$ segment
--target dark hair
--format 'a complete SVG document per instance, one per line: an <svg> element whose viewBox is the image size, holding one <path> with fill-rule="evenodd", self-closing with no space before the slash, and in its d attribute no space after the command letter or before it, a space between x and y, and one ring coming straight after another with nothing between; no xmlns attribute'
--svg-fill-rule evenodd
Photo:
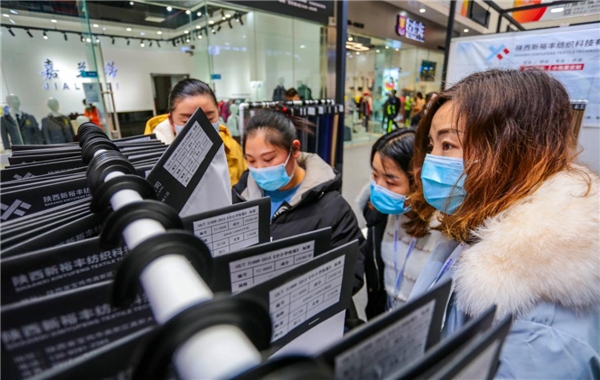
<svg viewBox="0 0 600 380"><path fill-rule="evenodd" d="M406 129L397 129L381 137L374 143L371 152L371 166L376 153L378 153L382 156L390 159L397 164L400 169L406 174L409 180L409 188L412 193L415 189L415 183L412 168L412 161L414 153L415 131ZM405 214L408 219L402 226L409 235L416 237L421 237L426 235L429 229L429 225L428 221L420 219L416 212L410 211Z"/></svg>
<svg viewBox="0 0 600 380"><path fill-rule="evenodd" d="M299 94L295 88L289 88L285 93L285 97L290 99L294 97Z"/></svg>
<svg viewBox="0 0 600 380"><path fill-rule="evenodd" d="M416 97L420 99L423 99L424 98L422 93L421 92L417 92Z"/></svg>
<svg viewBox="0 0 600 380"><path fill-rule="evenodd" d="M437 92L430 92L425 95L425 99L426 103L430 103L429 102L434 95L437 95Z"/></svg>
<svg viewBox="0 0 600 380"><path fill-rule="evenodd" d="M270 144L288 151L291 149L293 141L297 138L297 130L308 133L312 133L310 128L314 125L301 117L290 116L290 110L283 106L278 109L267 109L258 111L254 116L250 117L244 131L244 136L242 146L245 151L246 140L255 134L260 130L266 130L265 137Z"/></svg>
<svg viewBox="0 0 600 380"><path fill-rule="evenodd" d="M178 103L184 98L202 95L207 95L211 97L216 105L218 105L215 95L213 91L208 84L197 79L188 78L180 81L173 87L169 96L169 113L173 113Z"/></svg>
<svg viewBox="0 0 600 380"><path fill-rule="evenodd" d="M440 93L430 101L428 112L424 115L416 134L414 162L414 173L417 186L415 193L411 194L411 206L425 219L435 211L426 203L421 186L420 175L426 154L430 151L429 134L433 118L441 106L449 101L453 102L453 128L462 128L461 141L463 149L466 197L457 211L451 215L442 215L440 227L445 234L455 240L469 242L476 238L471 233L483 224L486 219L497 215L536 190L541 184L555 173L565 170L577 170L571 166L574 158L573 146L572 115L568 92L560 82L541 70L502 70L494 69L469 75L447 90Z"/></svg>

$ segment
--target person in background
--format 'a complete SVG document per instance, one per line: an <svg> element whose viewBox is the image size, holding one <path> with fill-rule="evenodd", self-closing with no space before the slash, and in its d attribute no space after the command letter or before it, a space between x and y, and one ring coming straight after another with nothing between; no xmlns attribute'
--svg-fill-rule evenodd
<svg viewBox="0 0 600 380"><path fill-rule="evenodd" d="M420 112L412 117L410 127L414 129L417 127L423 115L426 110L431 98L437 94L436 92L431 92L426 94L425 99L425 104L421 112Z"/></svg>
<svg viewBox="0 0 600 380"><path fill-rule="evenodd" d="M317 155L301 152L300 142L297 138L296 129L308 132L310 126L304 119L292 117L278 110L263 110L258 112L248 120L242 143L244 154L249 170L243 173L238 184L233 187L233 203L253 200L268 196L271 201L271 237L276 240L328 227L332 229L332 247L336 247L355 240L364 241L355 216L350 206L341 195L342 176ZM363 277L361 273L355 280L355 292L363 285Z"/></svg>
<svg viewBox="0 0 600 380"><path fill-rule="evenodd" d="M364 189L359 199L359 206L363 209L368 229L367 239L361 247L366 277L368 303L365 311L369 320L386 311L405 304L417 278L430 252L441 237L440 231L429 230L429 223L420 219L418 215L410 210L410 200L406 196L415 189L411 165L414 149L414 130L398 129L379 138L372 147L371 154L372 176L370 186Z"/></svg>
<svg viewBox="0 0 600 380"><path fill-rule="evenodd" d="M417 189L410 195L411 207L425 219L437 209L440 213L440 230L452 241L434 248L411 293L411 299L423 294L431 287L450 278L454 280L454 292L447 308L443 336L456 332L468 321L496 304L496 319L512 316L512 326L501 352L497 378L536 379L583 379L598 378L600 363L600 178L587 168L576 163L572 127L572 112L568 93L560 82L541 70L499 70L495 69L470 75L434 98L417 131L415 147L414 166Z"/></svg>
<svg viewBox="0 0 600 380"><path fill-rule="evenodd" d="M184 79L174 86L169 96L169 114L157 116L149 120L146 126L145 134L155 133L158 139L166 144L171 144L175 138L178 132L182 130L188 120L198 108L202 109L213 126L218 132L223 141L232 186L236 184L242 174L246 169L246 165L240 145L233 139L227 127L219 123L219 115L217 103L214 93L208 84L197 79Z"/></svg>
<svg viewBox="0 0 600 380"><path fill-rule="evenodd" d="M391 133L393 130L398 128L395 119L398 115L400 111L401 103L400 99L396 97L396 90L392 90L388 95L388 98L384 105L383 113L384 115L384 129L386 133Z"/></svg>
<svg viewBox="0 0 600 380"><path fill-rule="evenodd" d="M101 123L101 120L99 111L95 105L93 104L87 104L86 99L83 99L83 104L85 108L83 116L88 117L89 121L96 125L104 131L104 127Z"/></svg>
<svg viewBox="0 0 600 380"><path fill-rule="evenodd" d="M416 115L422 112L423 109L425 105L425 101L422 93L421 92L417 92L414 102L412 106L412 115Z"/></svg>
<svg viewBox="0 0 600 380"><path fill-rule="evenodd" d="M289 88L285 93L285 100L290 101L297 101L301 100L300 96L296 89L294 88Z"/></svg>

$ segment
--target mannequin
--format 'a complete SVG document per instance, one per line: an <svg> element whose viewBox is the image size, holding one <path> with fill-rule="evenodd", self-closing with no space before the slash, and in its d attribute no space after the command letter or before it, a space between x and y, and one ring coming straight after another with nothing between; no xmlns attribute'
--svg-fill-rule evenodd
<svg viewBox="0 0 600 380"><path fill-rule="evenodd" d="M273 93L273 101L281 101L285 100L285 90L286 92L284 85L284 77L279 77L278 80L278 84Z"/></svg>
<svg viewBox="0 0 600 380"><path fill-rule="evenodd" d="M236 104L231 104L229 108L231 113L227 121L227 127L229 130L232 136L240 136L239 123L239 106Z"/></svg>
<svg viewBox="0 0 600 380"><path fill-rule="evenodd" d="M42 134L47 144L54 144L65 143L74 141L74 133L70 121L66 116L59 113L59 101L53 98L48 98L47 105L51 112L46 117L42 119Z"/></svg>
<svg viewBox="0 0 600 380"><path fill-rule="evenodd" d="M1 129L2 141L5 149L11 149L12 145L33 144L45 144L37 122L33 116L23 112L20 108L21 105L19 97L13 94L7 96L6 101L10 108L10 112L2 116L0 125Z"/></svg>

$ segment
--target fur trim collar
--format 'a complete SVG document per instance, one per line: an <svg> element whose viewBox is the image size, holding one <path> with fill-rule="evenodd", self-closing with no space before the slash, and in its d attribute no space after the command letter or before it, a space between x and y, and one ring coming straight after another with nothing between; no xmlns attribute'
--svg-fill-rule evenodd
<svg viewBox="0 0 600 380"><path fill-rule="evenodd" d="M585 168L577 166L572 170L557 173L532 194L498 215L489 219L475 232L478 242L464 250L455 271L457 305L460 310L471 316L479 314L492 304L497 304L497 318L508 314L519 315L527 312L540 302L554 303L577 310L585 310L600 304L600 228L599 177ZM592 179L589 193L586 177Z"/></svg>

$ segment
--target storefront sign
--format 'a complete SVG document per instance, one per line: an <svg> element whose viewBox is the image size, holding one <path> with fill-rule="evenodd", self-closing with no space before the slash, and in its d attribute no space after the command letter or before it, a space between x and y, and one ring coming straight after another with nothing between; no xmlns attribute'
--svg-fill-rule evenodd
<svg viewBox="0 0 600 380"><path fill-rule="evenodd" d="M211 80L220 80L221 78L221 74L211 74Z"/></svg>
<svg viewBox="0 0 600 380"><path fill-rule="evenodd" d="M558 79L568 90L571 100L581 99L589 101L584 115L583 126L600 127L600 93L597 89L600 82L600 43L596 26L590 25L531 32L506 33L491 35L453 39L451 46L448 76L448 83L454 83L473 72L496 68L528 70L533 68L544 70Z"/></svg>
<svg viewBox="0 0 600 380"><path fill-rule="evenodd" d="M98 74L97 71L80 71L80 74L82 78L98 78Z"/></svg>
<svg viewBox="0 0 600 380"><path fill-rule="evenodd" d="M334 12L333 1L292 0L255 1L233 0L228 3L234 3L248 7L289 16L314 21L323 24L328 24L329 18L334 16Z"/></svg>
<svg viewBox="0 0 600 380"><path fill-rule="evenodd" d="M421 42L425 42L425 25L421 22L414 20L410 18L405 15L398 15L397 22L397 35Z"/></svg>
<svg viewBox="0 0 600 380"><path fill-rule="evenodd" d="M600 13L600 1L577 1L570 3L562 4L559 6L545 7L523 11L513 12L512 15L516 21L522 23L542 21L553 20L574 17L586 16ZM514 0L514 7L529 5L549 3L548 5L551 5L551 1L539 0Z"/></svg>

